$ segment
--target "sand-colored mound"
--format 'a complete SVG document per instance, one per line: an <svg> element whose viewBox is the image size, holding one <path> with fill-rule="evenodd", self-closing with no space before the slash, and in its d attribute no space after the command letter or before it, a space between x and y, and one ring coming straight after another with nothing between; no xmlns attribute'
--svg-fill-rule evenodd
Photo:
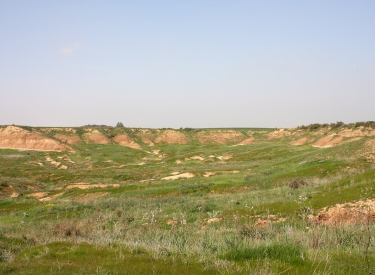
<svg viewBox="0 0 375 275"><path fill-rule="evenodd" d="M55 195L49 197L45 197L38 200L40 201L50 201L63 195L64 193L62 192L60 193L59 193Z"/></svg>
<svg viewBox="0 0 375 275"><path fill-rule="evenodd" d="M233 158L233 154L227 154L223 156L220 156L216 157L217 159L222 160L228 160L232 158Z"/></svg>
<svg viewBox="0 0 375 275"><path fill-rule="evenodd" d="M321 146L322 148L326 148L336 146L341 143L341 142L343 139L343 137L337 137L333 139Z"/></svg>
<svg viewBox="0 0 375 275"><path fill-rule="evenodd" d="M170 176L162 178L162 180L176 180L182 178L191 178L195 176L193 173L188 172L186 173L180 174L172 176Z"/></svg>
<svg viewBox="0 0 375 275"><path fill-rule="evenodd" d="M150 146L154 146L154 141L153 143L150 139L146 138L142 138L142 142Z"/></svg>
<svg viewBox="0 0 375 275"><path fill-rule="evenodd" d="M198 156L193 156L189 158L192 160L197 160L204 161L204 157L197 155Z"/></svg>
<svg viewBox="0 0 375 275"><path fill-rule="evenodd" d="M237 143L245 139L245 137L242 133L235 130L213 130L211 131L206 131L198 132L196 135L196 139L201 143L205 144L215 143L220 144L224 144Z"/></svg>
<svg viewBox="0 0 375 275"><path fill-rule="evenodd" d="M97 184L79 183L75 183L77 184L73 184L66 186L67 189L71 189L75 188L84 189L99 188L114 187L118 187L121 185L117 184Z"/></svg>
<svg viewBox="0 0 375 275"><path fill-rule="evenodd" d="M186 137L183 133L173 130L167 130L165 131L156 137L155 142L155 143L159 143L178 144L186 144L187 142Z"/></svg>
<svg viewBox="0 0 375 275"><path fill-rule="evenodd" d="M134 141L125 133L118 135L117 136L113 138L113 140L123 146L129 147L135 149L141 149L141 146Z"/></svg>
<svg viewBox="0 0 375 275"><path fill-rule="evenodd" d="M339 145L343 141L343 137L341 136L334 138L334 135L331 135L324 137L315 142L312 146L315 147L322 148L326 148L333 147Z"/></svg>
<svg viewBox="0 0 375 275"><path fill-rule="evenodd" d="M281 138L293 135L293 133L291 131L283 129L282 127L281 129L277 129L273 131L268 134L267 135L268 139L272 139Z"/></svg>
<svg viewBox="0 0 375 275"><path fill-rule="evenodd" d="M244 140L239 143L238 145L248 145L253 143L255 139L256 138L248 138Z"/></svg>
<svg viewBox="0 0 375 275"><path fill-rule="evenodd" d="M24 149L29 150L57 151L74 151L72 148L57 141L39 134L28 131L19 127L13 126L8 126L0 132L0 148Z"/></svg>
<svg viewBox="0 0 375 275"><path fill-rule="evenodd" d="M371 136L375 136L375 130L370 128L358 127L360 128L352 129L344 129L338 133L339 136L348 137L358 137Z"/></svg>
<svg viewBox="0 0 375 275"><path fill-rule="evenodd" d="M362 137L355 137L353 138L341 141L339 145L340 145L352 142L357 141L362 139Z"/></svg>
<svg viewBox="0 0 375 275"><path fill-rule="evenodd" d="M40 199L47 196L48 194L48 192L38 192L34 193L31 193L24 196L29 197L34 197L38 199Z"/></svg>
<svg viewBox="0 0 375 275"><path fill-rule="evenodd" d="M289 144L294 145L304 145L308 140L308 138L301 138L301 139L294 141L293 141Z"/></svg>
<svg viewBox="0 0 375 275"><path fill-rule="evenodd" d="M329 226L339 225L343 225L361 223L373 222L375 219L375 200L369 200L363 201L361 200L353 203L349 203L339 204L329 208L323 208L317 216L309 216L309 222L314 224L331 225Z"/></svg>
<svg viewBox="0 0 375 275"><path fill-rule="evenodd" d="M204 172L206 173L202 176L205 177L210 177L215 175L217 173L213 172Z"/></svg>
<svg viewBox="0 0 375 275"><path fill-rule="evenodd" d="M85 143L104 144L109 144L110 142L110 140L100 132L96 129L92 130L93 129L89 129L88 132L83 135L83 136Z"/></svg>
<svg viewBox="0 0 375 275"><path fill-rule="evenodd" d="M83 142L78 135L72 135L56 134L54 137L59 140L66 143L74 145L77 144L82 144Z"/></svg>
<svg viewBox="0 0 375 275"><path fill-rule="evenodd" d="M333 135L329 135L329 136L324 137L315 142L312 146L315 147L319 147L319 148L323 146L325 144L329 142L333 139L334 136Z"/></svg>

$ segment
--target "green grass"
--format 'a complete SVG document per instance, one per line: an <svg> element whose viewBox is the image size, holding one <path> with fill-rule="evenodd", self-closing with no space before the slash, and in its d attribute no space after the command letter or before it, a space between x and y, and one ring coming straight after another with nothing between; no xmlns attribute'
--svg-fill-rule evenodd
<svg viewBox="0 0 375 275"><path fill-rule="evenodd" d="M358 153L369 138L331 148L314 148L309 145L292 146L288 143L296 138L288 136L282 139L267 139L271 129L236 129L246 137L255 136L256 140L252 145L238 146L192 142L185 144L157 144L153 147L144 146L140 151L115 144L103 145L92 144L75 146L75 153L24 151L0 149L0 274L275 274L367 274L374 271L375 254L373 237L374 223L331 227L309 224L307 215L316 214L324 207L346 202L375 198L375 166ZM99 130L107 136L124 132L143 145L137 129L120 129L104 128ZM66 189L67 185L81 182L91 184L119 183L119 187L111 187L88 189ZM176 173L194 173L193 178L168 181L161 179ZM42 201L28 196L38 192L47 192L49 196L63 194L49 201ZM293 189L289 184L295 180L304 180L308 185ZM180 129L188 138L193 139L196 130ZM68 168L60 169L48 161L47 156ZM202 156L204 160L184 160L194 156ZM51 137L63 130L55 130L47 134ZM203 177L207 171L217 173L210 177ZM160 131L155 129L148 133L154 137ZM307 131L305 135L316 138L315 133ZM267 225L259 227L259 221L269 221ZM18 197L10 198L11 193L19 193ZM232 156L220 161L219 156ZM151 150L161 150L155 155ZM83 130L79 129L78 134L83 135Z"/></svg>

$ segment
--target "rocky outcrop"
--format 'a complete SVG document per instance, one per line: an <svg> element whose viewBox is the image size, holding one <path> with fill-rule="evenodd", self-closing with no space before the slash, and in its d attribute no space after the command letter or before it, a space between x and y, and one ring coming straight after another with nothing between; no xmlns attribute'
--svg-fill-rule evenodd
<svg viewBox="0 0 375 275"><path fill-rule="evenodd" d="M173 130L167 130L165 131L156 137L155 142L155 143L159 143L178 144L186 144L187 142L186 137L183 133Z"/></svg>
<svg viewBox="0 0 375 275"><path fill-rule="evenodd" d="M129 147L135 149L141 149L141 146L130 138L126 133L124 133L119 135L118 135L113 138L114 141L123 146Z"/></svg>
<svg viewBox="0 0 375 275"><path fill-rule="evenodd" d="M56 151L74 151L72 148L53 139L46 137L41 134L28 131L19 127L13 126L8 126L0 132L0 148L22 149L31 150Z"/></svg>

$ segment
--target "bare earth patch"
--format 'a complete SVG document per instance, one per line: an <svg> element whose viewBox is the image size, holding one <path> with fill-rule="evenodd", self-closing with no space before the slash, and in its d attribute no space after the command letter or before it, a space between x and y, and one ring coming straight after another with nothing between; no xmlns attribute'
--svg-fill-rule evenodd
<svg viewBox="0 0 375 275"><path fill-rule="evenodd" d="M344 140L341 142L340 141L340 145L356 141L363 139L360 137L355 137L350 139Z"/></svg>
<svg viewBox="0 0 375 275"><path fill-rule="evenodd" d="M327 225L331 226L340 225L344 225L362 223L366 223L369 221L375 221L375 200L374 200L359 201L352 203L337 204L332 207L327 207L322 209L317 216L309 216L309 222L315 224Z"/></svg>
<svg viewBox="0 0 375 275"><path fill-rule="evenodd" d="M156 137L155 142L156 143L179 144L186 144L187 142L186 137L183 133L173 130L167 130L165 131Z"/></svg>
<svg viewBox="0 0 375 275"><path fill-rule="evenodd" d="M146 138L144 138L143 137L142 142L150 146L154 146L154 141L153 143L150 139Z"/></svg>
<svg viewBox="0 0 375 275"><path fill-rule="evenodd" d="M244 140L245 136L240 132L233 130L211 130L213 131L205 132L207 131L200 132L196 134L196 138L200 143L207 144L213 143L222 144L227 144L239 142L242 140Z"/></svg>
<svg viewBox="0 0 375 275"><path fill-rule="evenodd" d="M315 142L312 146L315 147L319 147L317 148L324 147L322 146L332 140L334 136L333 135L329 135L329 136L324 137Z"/></svg>
<svg viewBox="0 0 375 275"><path fill-rule="evenodd" d="M250 138L246 139L240 142L238 145L249 145L253 143L255 139L256 138Z"/></svg>
<svg viewBox="0 0 375 275"><path fill-rule="evenodd" d="M27 197L34 197L38 199L40 199L47 196L48 194L48 192L36 192L38 193L33 193L25 195Z"/></svg>
<svg viewBox="0 0 375 275"><path fill-rule="evenodd" d="M59 140L66 143L74 145L77 144L82 144L83 142L78 135L72 135L56 134L54 137Z"/></svg>
<svg viewBox="0 0 375 275"><path fill-rule="evenodd" d="M54 199L63 195L63 193L59 193L57 194L52 196L39 199L39 201L50 201Z"/></svg>
<svg viewBox="0 0 375 275"><path fill-rule="evenodd" d="M43 136L40 132L40 134L28 131L16 126L7 126L6 128L0 131L0 148L6 148L19 149L30 150L53 151L74 151L72 148L53 139Z"/></svg>
<svg viewBox="0 0 375 275"><path fill-rule="evenodd" d="M220 156L216 157L217 159L222 160L228 160L232 158L234 156L231 154L227 154L229 155Z"/></svg>
<svg viewBox="0 0 375 275"><path fill-rule="evenodd" d="M83 136L85 143L104 144L109 144L110 142L110 140L100 132L96 129L88 129L86 133Z"/></svg>
<svg viewBox="0 0 375 275"><path fill-rule="evenodd" d="M176 180L182 178L191 178L195 176L193 173L188 172L186 173L180 174L172 176L170 176L162 178L162 180Z"/></svg>
<svg viewBox="0 0 375 275"><path fill-rule="evenodd" d="M333 147L338 145L343 139L343 137L337 137L333 139L326 143L321 146L323 148Z"/></svg>
<svg viewBox="0 0 375 275"><path fill-rule="evenodd" d="M206 173L202 176L204 177L208 177L212 176L216 174L215 172L204 172Z"/></svg>
<svg viewBox="0 0 375 275"><path fill-rule="evenodd" d="M77 184L73 184L66 186L66 189L70 189L75 188L84 189L99 188L114 187L118 187L121 185L117 184L97 184L79 183L75 183Z"/></svg>
<svg viewBox="0 0 375 275"><path fill-rule="evenodd" d="M293 135L294 134L290 131L283 129L278 129L273 131L267 135L268 139L284 138L282 137L284 137Z"/></svg>
<svg viewBox="0 0 375 275"><path fill-rule="evenodd" d="M125 133L118 135L112 139L114 140L114 141L123 146L128 147L135 149L141 149L141 146L134 141Z"/></svg>
<svg viewBox="0 0 375 275"><path fill-rule="evenodd" d="M304 145L308 140L308 138L304 137L306 138L302 138L298 140L294 141L293 141L289 144L294 145L298 145L296 146L300 145Z"/></svg>
<svg viewBox="0 0 375 275"><path fill-rule="evenodd" d="M204 158L200 156L193 156L189 158L192 160L197 160L204 161Z"/></svg>

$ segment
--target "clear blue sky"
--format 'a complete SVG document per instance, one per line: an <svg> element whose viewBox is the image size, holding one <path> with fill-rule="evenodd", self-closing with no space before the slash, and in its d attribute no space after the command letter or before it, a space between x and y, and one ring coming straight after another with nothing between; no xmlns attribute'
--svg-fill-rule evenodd
<svg viewBox="0 0 375 275"><path fill-rule="evenodd" d="M0 0L0 124L15 124L35 126L80 126L86 124L101 124L114 125L119 121L129 127L292 127L304 124L342 121L349 122L375 120L375 1L222 1L218 0L128 1L13 1Z"/></svg>

